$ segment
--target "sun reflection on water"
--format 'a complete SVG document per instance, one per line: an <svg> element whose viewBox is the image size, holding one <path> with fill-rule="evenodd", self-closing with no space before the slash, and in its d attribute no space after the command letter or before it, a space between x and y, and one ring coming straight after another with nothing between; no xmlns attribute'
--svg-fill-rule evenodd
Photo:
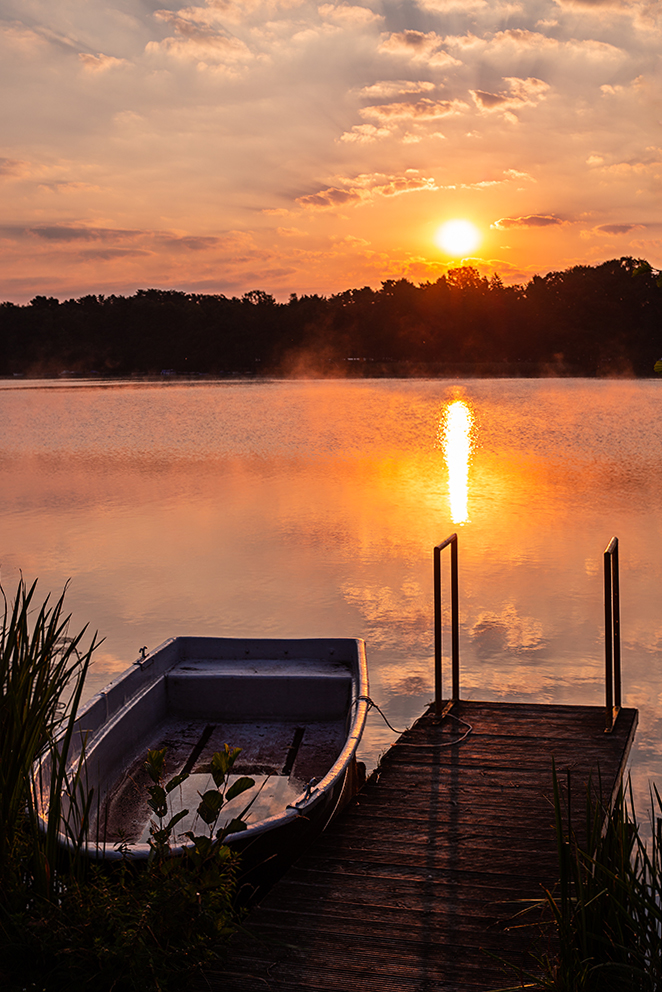
<svg viewBox="0 0 662 992"><path fill-rule="evenodd" d="M468 521L468 491L469 469L472 447L472 437L473 417L469 405L462 400L455 400L446 407L440 431L442 435L442 445L449 475L449 492L451 519L453 523L463 523Z"/></svg>

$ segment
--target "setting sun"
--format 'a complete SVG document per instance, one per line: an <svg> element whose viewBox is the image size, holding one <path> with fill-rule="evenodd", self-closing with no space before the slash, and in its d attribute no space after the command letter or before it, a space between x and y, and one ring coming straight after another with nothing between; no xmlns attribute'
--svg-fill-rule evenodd
<svg viewBox="0 0 662 992"><path fill-rule="evenodd" d="M471 222L461 219L454 219L443 224L438 230L435 237L436 243L447 253L454 256L463 256L475 250L480 243L481 237L479 230Z"/></svg>

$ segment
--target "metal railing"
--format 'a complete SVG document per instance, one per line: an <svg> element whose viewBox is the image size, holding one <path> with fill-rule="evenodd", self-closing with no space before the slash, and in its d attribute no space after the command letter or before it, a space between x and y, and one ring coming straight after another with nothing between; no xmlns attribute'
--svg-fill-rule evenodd
<svg viewBox="0 0 662 992"><path fill-rule="evenodd" d="M452 694L446 712L459 697L459 601L458 564L458 543L457 534L453 534L434 548L434 622L435 644L435 712L437 716L443 716L442 701L442 646L441 553L448 545L451 549L451 628L452 650Z"/></svg>
<svg viewBox="0 0 662 992"><path fill-rule="evenodd" d="M605 621L605 691L606 697L605 732L609 733L613 730L621 705L621 659L620 636L620 604L619 581L618 538L613 537L604 552L604 599Z"/></svg>
<svg viewBox="0 0 662 992"><path fill-rule="evenodd" d="M434 621L435 655L434 671L435 679L435 713L438 717L446 714L454 702L460 700L459 674L459 591L458 568L458 538L455 532L434 548ZM613 537L604 552L605 669L605 732L612 732L621 708L621 668L619 572L618 539ZM442 686L442 604L441 553L449 545L451 550L451 595L452 689L450 699L444 710Z"/></svg>

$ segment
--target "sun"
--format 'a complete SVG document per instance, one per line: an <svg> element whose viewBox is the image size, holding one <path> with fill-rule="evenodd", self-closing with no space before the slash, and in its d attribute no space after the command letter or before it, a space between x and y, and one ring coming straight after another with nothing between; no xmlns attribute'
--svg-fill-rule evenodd
<svg viewBox="0 0 662 992"><path fill-rule="evenodd" d="M477 248L481 240L481 235L477 227L469 221L462 219L454 219L446 222L436 231L435 242L448 254L457 257L461 257L469 254Z"/></svg>

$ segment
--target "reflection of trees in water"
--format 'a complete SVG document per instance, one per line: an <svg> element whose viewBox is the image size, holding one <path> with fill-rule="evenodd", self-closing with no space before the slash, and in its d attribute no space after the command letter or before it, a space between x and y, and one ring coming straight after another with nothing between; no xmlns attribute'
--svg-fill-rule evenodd
<svg viewBox="0 0 662 992"><path fill-rule="evenodd" d="M651 375L662 350L662 291L655 270L627 256L592 267L583 265L533 278L527 285L506 286L496 274L490 281L469 265L452 269L435 281L417 286L405 279L383 281L380 289L351 289L329 297L292 295L288 303L279 304L267 293L256 289L239 297L141 289L133 297L92 295L63 302L38 295L28 306L0 305L0 373L25 372L52 374L66 370L124 375L132 373L260 373L280 370L286 373L371 375L407 372L406 365L528 363L527 372L624 373Z"/></svg>

